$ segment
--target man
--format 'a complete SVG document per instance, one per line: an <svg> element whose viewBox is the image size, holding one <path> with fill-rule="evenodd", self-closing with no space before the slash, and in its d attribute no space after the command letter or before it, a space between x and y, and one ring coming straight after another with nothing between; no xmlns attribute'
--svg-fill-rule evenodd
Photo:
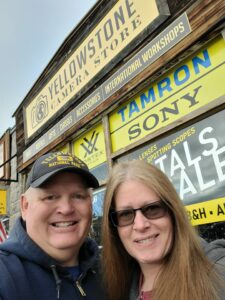
<svg viewBox="0 0 225 300"><path fill-rule="evenodd" d="M74 299L99 300L104 299L98 263L98 246L93 240L87 237L90 228L92 215L91 189L99 186L97 179L90 173L86 165L74 155L57 152L43 155L34 163L27 180L26 191L20 197L21 216L17 221L8 238L0 247L0 300L46 300L52 299L70 300Z"/></svg>

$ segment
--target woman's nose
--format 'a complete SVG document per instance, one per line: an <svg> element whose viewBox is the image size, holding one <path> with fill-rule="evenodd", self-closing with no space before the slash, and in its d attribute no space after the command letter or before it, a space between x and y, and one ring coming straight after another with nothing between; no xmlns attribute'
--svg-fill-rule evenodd
<svg viewBox="0 0 225 300"><path fill-rule="evenodd" d="M137 230L141 230L146 228L150 226L150 222L149 221L143 214L139 209L137 212L136 210L136 212L133 225L133 229Z"/></svg>

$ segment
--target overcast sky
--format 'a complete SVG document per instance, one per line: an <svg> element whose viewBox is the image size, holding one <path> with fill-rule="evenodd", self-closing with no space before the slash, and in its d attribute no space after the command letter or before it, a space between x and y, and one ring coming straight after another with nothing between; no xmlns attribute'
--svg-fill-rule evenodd
<svg viewBox="0 0 225 300"><path fill-rule="evenodd" d="M52 57L68 35L72 31L76 25L97 1L93 0L85 0L81 1L75 0L0 0L0 138L9 127L15 126L15 120L12 116L17 108L31 88Z"/></svg>

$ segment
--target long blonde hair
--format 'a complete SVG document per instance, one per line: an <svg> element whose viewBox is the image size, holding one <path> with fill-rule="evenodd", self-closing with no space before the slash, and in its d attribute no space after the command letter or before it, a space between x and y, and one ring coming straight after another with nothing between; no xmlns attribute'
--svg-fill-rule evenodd
<svg viewBox="0 0 225 300"><path fill-rule="evenodd" d="M102 236L102 243L103 247L102 258L106 286L109 300L120 300L129 299L129 293L131 282L133 269L138 266L136 261L127 253L120 240L118 234L117 229L113 227L109 219L109 215L110 211L114 206L115 195L120 184L130 179L140 181L153 190L160 198L165 200L170 210L173 223L174 236L172 248L155 283L154 292L154 299L161 300L211 300L220 299L217 295L215 283L217 282L217 277L212 264L207 258L203 252L199 243L199 238L189 221L183 205L175 189L165 174L156 167L145 162L139 160L115 164L113 169L109 178L106 189L103 213Z"/></svg>

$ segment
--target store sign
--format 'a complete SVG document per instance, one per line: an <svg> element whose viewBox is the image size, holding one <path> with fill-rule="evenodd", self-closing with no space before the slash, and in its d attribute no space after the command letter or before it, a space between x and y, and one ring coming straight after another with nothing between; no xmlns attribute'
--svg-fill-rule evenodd
<svg viewBox="0 0 225 300"><path fill-rule="evenodd" d="M67 144L62 147L58 149L57 150L57 151L65 153L69 153L70 152L69 149L69 144Z"/></svg>
<svg viewBox="0 0 225 300"><path fill-rule="evenodd" d="M90 33L74 52L70 56L67 60L38 94L24 109L24 118L26 125L26 138L30 137L71 99L96 75L114 58L138 36L144 30L151 25L155 27L160 25L166 18L169 14L167 3L165 0L119 0L108 13Z"/></svg>
<svg viewBox="0 0 225 300"><path fill-rule="evenodd" d="M199 225L216 222L225 221L225 197L218 199L204 202L186 206L186 208L189 218L191 221L193 225Z"/></svg>
<svg viewBox="0 0 225 300"><path fill-rule="evenodd" d="M225 126L223 126L225 118L225 110L216 114L163 139L155 143L150 144L129 154L122 157L119 161L124 160L139 159L155 165L163 171L169 177L181 198L186 206L190 218L193 224L196 225L214 222L225 221L225 139L224 134Z"/></svg>
<svg viewBox="0 0 225 300"><path fill-rule="evenodd" d="M136 54L133 58L128 61L114 74L88 97L83 101L63 118L33 144L24 151L23 156L23 161L24 163L45 147L60 136L101 104L138 74L148 67L162 55L187 36L191 31L188 19L186 13L185 13L180 16L171 24L148 44Z"/></svg>
<svg viewBox="0 0 225 300"><path fill-rule="evenodd" d="M0 190L0 215L5 215L7 213L6 210L6 202L7 192L4 190Z"/></svg>
<svg viewBox="0 0 225 300"><path fill-rule="evenodd" d="M87 164L90 169L92 169L97 166L101 165L102 163L106 162L106 153L105 148L104 133L102 124L99 124L99 125L84 134L78 139L75 141L73 145L74 149L74 153L82 160Z"/></svg>
<svg viewBox="0 0 225 300"><path fill-rule="evenodd" d="M224 82L225 74L225 42L223 38L220 38L205 47L191 58L185 61L177 67L171 72L165 75L152 85L132 99L123 104L112 113L109 118L112 147L113 152L123 148L162 128L166 128L170 124L195 111L213 101L217 100L225 94L225 86Z"/></svg>
<svg viewBox="0 0 225 300"><path fill-rule="evenodd" d="M79 158L85 162L93 174L100 180L105 180L106 178L107 167L106 160L106 154L105 145L104 132L102 124L99 124L84 134L78 139L73 143L73 151Z"/></svg>

